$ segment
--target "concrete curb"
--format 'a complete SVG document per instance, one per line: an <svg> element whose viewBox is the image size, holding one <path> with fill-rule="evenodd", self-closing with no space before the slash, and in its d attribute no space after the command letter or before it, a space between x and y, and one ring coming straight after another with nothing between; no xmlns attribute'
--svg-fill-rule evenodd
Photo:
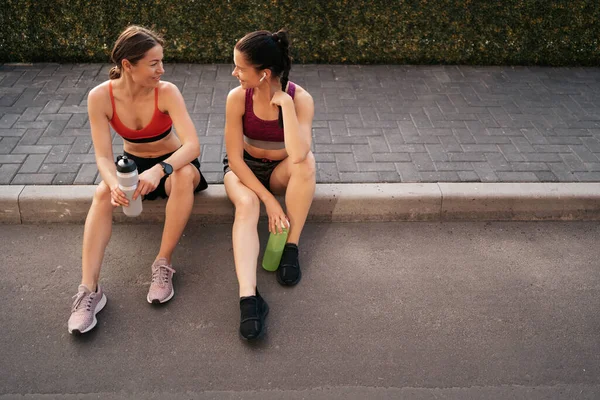
<svg viewBox="0 0 600 400"><path fill-rule="evenodd" d="M379 184L318 184L309 216L309 221L328 222L390 221L489 220L600 220L600 183L383 183ZM0 186L0 223L10 224L53 223L84 223L96 187L92 185L78 186L5 186ZM234 211L222 184L213 184L205 191L196 196L191 220L209 223L232 223ZM127 218L118 208L114 214L115 222L142 223L163 221L166 201L144 202L144 211L139 218Z"/></svg>

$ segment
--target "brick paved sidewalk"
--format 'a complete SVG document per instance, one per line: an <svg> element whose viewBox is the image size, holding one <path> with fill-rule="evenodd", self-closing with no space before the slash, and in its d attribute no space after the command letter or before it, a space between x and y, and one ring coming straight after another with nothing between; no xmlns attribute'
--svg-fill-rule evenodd
<svg viewBox="0 0 600 400"><path fill-rule="evenodd" d="M484 67L449 66L369 66L295 65L289 77L313 94L316 109L313 148L317 159L318 183L370 182L559 182L600 181L600 68ZM86 95L93 86L107 79L110 66L97 64L70 65L36 64L32 66L0 65L0 184L91 184L98 181L86 109ZM230 76L230 65L210 65L169 64L164 78L178 85L184 96L202 144L202 170L210 182L222 182L222 169L224 110L226 95L238 82ZM114 153L122 151L122 139L114 137Z"/></svg>

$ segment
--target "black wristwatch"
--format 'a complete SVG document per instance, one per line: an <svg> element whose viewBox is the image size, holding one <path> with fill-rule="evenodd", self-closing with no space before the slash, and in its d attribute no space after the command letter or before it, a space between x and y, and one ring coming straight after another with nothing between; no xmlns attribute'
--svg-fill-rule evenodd
<svg viewBox="0 0 600 400"><path fill-rule="evenodd" d="M165 162L162 161L158 163L161 165L161 166L166 177L170 176L173 172L173 169L171 165Z"/></svg>

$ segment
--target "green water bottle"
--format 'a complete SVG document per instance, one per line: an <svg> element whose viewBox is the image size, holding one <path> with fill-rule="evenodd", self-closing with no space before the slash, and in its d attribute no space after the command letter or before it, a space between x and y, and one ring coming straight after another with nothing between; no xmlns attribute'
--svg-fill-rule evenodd
<svg viewBox="0 0 600 400"><path fill-rule="evenodd" d="M264 254L262 264L263 268L268 271L276 271L278 268L286 242L288 234L288 229L284 228L282 233L272 234L271 232L268 241Z"/></svg>

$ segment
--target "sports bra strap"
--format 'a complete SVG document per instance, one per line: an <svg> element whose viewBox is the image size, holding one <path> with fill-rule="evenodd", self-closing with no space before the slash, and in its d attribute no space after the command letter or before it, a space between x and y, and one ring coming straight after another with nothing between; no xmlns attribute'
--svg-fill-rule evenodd
<svg viewBox="0 0 600 400"><path fill-rule="evenodd" d="M114 98L112 85L112 81L109 81L109 94L111 102L113 114L114 116L115 110L115 102Z"/></svg>

